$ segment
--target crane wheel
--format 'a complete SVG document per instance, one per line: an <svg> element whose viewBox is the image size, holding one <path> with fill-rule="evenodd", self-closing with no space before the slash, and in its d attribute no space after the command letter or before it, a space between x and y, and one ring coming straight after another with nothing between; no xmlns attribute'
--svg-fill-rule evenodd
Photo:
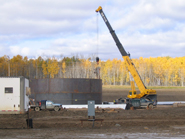
<svg viewBox="0 0 185 139"><path fill-rule="evenodd" d="M149 104L148 107L149 110L153 109L153 105L151 104Z"/></svg>
<svg viewBox="0 0 185 139"><path fill-rule="evenodd" d="M39 107L35 107L35 111L40 111L40 108Z"/></svg>

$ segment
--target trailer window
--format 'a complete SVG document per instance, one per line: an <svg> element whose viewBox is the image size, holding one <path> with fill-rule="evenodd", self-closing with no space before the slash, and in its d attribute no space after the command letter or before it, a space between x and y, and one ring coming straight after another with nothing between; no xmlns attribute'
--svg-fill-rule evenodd
<svg viewBox="0 0 185 139"><path fill-rule="evenodd" d="M13 93L13 87L6 87L5 89L5 93Z"/></svg>

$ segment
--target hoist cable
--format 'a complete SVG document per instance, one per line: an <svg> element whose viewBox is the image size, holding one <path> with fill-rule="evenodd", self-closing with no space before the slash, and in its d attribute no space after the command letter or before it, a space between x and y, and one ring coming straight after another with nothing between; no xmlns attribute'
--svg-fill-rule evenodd
<svg viewBox="0 0 185 139"><path fill-rule="evenodd" d="M98 53L99 49L98 51L99 47L99 29L98 18L99 14L97 12L97 48L96 52L97 50L96 54L98 58Z"/></svg>

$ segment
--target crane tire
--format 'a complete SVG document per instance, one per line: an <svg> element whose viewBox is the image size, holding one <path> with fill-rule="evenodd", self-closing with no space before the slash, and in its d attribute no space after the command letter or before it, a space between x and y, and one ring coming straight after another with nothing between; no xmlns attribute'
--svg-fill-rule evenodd
<svg viewBox="0 0 185 139"><path fill-rule="evenodd" d="M149 104L148 106L148 110L149 108L150 110L153 109L153 105L151 104Z"/></svg>
<svg viewBox="0 0 185 139"><path fill-rule="evenodd" d="M35 107L35 111L40 111L40 108L39 107Z"/></svg>

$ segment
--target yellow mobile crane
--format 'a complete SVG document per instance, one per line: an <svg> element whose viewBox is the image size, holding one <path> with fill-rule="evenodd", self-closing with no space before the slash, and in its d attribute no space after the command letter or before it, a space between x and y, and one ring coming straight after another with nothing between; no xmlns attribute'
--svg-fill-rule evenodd
<svg viewBox="0 0 185 139"><path fill-rule="evenodd" d="M148 89L147 89L142 80L137 70L134 65L134 64L130 58L130 54L127 54L125 50L119 40L117 36L111 26L103 11L101 6L100 5L96 12L99 12L108 28L121 54L123 58L126 63L128 70L132 76L140 92L138 95L135 90L134 82L132 80L131 83L132 91L129 91L129 94L127 96L129 100L145 98L149 99L151 102L155 103L154 105L158 104L157 103L157 99L156 90Z"/></svg>

